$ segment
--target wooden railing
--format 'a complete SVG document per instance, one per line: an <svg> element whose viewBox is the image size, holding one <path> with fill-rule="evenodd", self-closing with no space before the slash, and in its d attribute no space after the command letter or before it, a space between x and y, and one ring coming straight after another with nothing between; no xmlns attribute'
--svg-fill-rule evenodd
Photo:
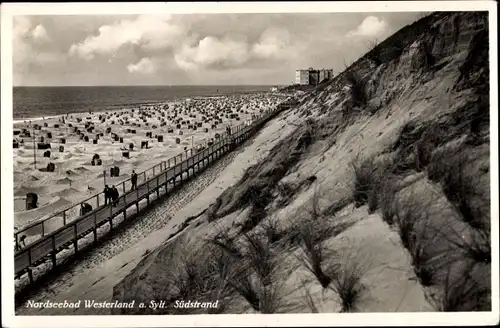
<svg viewBox="0 0 500 328"><path fill-rule="evenodd" d="M33 282L32 269L47 260L51 260L53 268L57 265L56 254L72 244L76 254L78 250L78 240L93 232L95 243L98 239L97 228L108 222L112 231L113 225L113 218L122 212L126 221L126 210L134 204L139 212L139 201L146 198L149 206L150 201L149 197L151 193L157 192L157 200L160 196L160 188L165 188L165 195L179 184L183 184L183 176L193 174L207 167L215 160L229 151L252 135L257 129L282 110L289 108L291 104L287 102L278 105L276 110L265 111L250 125L240 125L235 128L230 135L224 134L213 144L199 150L191 149L167 161L159 164L152 168L159 167L160 172L153 174L151 178L147 179L147 174L144 174L144 179L134 190L126 189L124 180L123 184L124 192L119 198L117 206L102 205L62 226L54 231L44 235L39 239L28 245L24 248L15 252L15 277L18 278L27 272L31 282Z"/></svg>

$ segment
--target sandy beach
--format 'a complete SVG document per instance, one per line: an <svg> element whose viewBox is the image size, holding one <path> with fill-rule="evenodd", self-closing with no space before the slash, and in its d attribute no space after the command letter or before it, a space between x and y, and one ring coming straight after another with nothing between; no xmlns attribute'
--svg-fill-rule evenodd
<svg viewBox="0 0 500 328"><path fill-rule="evenodd" d="M14 123L14 180L15 228L19 229L27 225L84 200L103 190L105 183L110 186L117 185L123 181L129 179L133 170L141 176L141 172L190 148L199 146L207 141L214 140L228 128L250 123L255 115L277 104L283 98L275 94L247 94L241 95L188 99L182 101L127 108L113 112L91 112L58 116ZM26 197L27 193L36 193L38 197L38 208L26 210ZM119 166L119 176L110 177L110 168ZM60 226L58 222L48 226L46 232L50 231ZM54 172L47 172L47 165L52 162L55 166ZM36 238L38 236L27 236L27 242ZM93 165L93 158L97 155L102 163L96 160Z"/></svg>

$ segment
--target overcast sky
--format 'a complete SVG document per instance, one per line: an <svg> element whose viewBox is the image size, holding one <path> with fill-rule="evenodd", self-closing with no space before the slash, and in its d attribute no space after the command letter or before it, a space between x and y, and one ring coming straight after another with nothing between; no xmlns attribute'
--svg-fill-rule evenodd
<svg viewBox="0 0 500 328"><path fill-rule="evenodd" d="M230 14L83 16L15 16L13 30L13 53L14 85L189 85L194 84L255 85L289 84L294 82L296 68L332 68L337 72L343 70L345 63L350 63L366 52L371 42L384 39L402 27L416 20L420 13L410 12L406 13L329 13L307 14Z"/></svg>

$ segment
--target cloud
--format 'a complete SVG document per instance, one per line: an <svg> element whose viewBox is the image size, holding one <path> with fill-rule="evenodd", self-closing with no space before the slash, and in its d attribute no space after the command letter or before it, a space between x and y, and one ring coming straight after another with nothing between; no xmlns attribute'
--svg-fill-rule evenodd
<svg viewBox="0 0 500 328"><path fill-rule="evenodd" d="M218 38L212 36L208 36L201 39L195 46L185 43L175 55L175 60L179 67L183 69L190 70L198 68L224 67L226 68L239 66L243 64L248 60L249 52L249 45L244 41L234 40L228 37L221 40Z"/></svg>
<svg viewBox="0 0 500 328"><path fill-rule="evenodd" d="M27 59L29 55L32 50L31 46L25 42L31 28L31 22L26 17L18 16L14 17L13 24L13 62L14 66L19 66Z"/></svg>
<svg viewBox="0 0 500 328"><path fill-rule="evenodd" d="M257 43L253 45L252 50L253 54L257 57L269 59L271 58L278 59L285 57L291 53L287 51L290 44L290 36L287 30L274 28L270 28L265 30L260 39Z"/></svg>
<svg viewBox="0 0 500 328"><path fill-rule="evenodd" d="M62 55L58 53L42 47L36 47L49 40L49 37L46 30L43 25L40 24L33 28L33 25L29 19L25 17L19 16L14 18L13 31L13 63L15 70L23 71L27 70L34 65L42 65L59 62L65 59Z"/></svg>
<svg viewBox="0 0 500 328"><path fill-rule="evenodd" d="M142 58L138 63L134 64L130 64L127 66L127 70L131 73L151 74L155 72L156 72L156 67L155 65L150 58Z"/></svg>
<svg viewBox="0 0 500 328"><path fill-rule="evenodd" d="M291 38L289 33L286 29L268 28L261 35L258 41L254 43L250 43L244 38L238 38L233 35L220 38L213 36L207 36L198 41L192 42L187 39L180 48L176 49L174 57L178 67L185 70L241 68L247 64L254 63L261 63L265 61L276 59L284 59L294 54L291 47Z"/></svg>
<svg viewBox="0 0 500 328"><path fill-rule="evenodd" d="M74 56L88 60L92 60L98 54L103 55L112 54L119 50L122 46L129 45L137 45L146 50L152 50L165 49L173 46L184 36L184 31L180 26L172 24L170 15L142 15L133 20L122 20L113 24L101 26L98 30L99 35L87 37L82 43L75 43L70 47L69 52L70 56Z"/></svg>
<svg viewBox="0 0 500 328"><path fill-rule="evenodd" d="M388 29L388 25L385 21L374 16L367 16L363 21L355 30L348 32L346 36L375 36L383 34Z"/></svg>
<svg viewBox="0 0 500 328"><path fill-rule="evenodd" d="M29 32L31 28L31 23L29 19L23 16L15 16L13 20L13 33L15 38L23 37L27 35Z"/></svg>
<svg viewBox="0 0 500 328"><path fill-rule="evenodd" d="M48 34L43 25L37 25L33 30L31 33L34 40L38 42L44 42L49 40Z"/></svg>

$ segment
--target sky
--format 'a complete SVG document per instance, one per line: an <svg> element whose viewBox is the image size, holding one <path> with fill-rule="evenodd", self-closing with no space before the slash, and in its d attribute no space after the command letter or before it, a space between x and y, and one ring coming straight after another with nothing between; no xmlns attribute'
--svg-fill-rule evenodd
<svg viewBox="0 0 500 328"><path fill-rule="evenodd" d="M301 68L331 68L337 73L368 51L373 42L380 42L404 26L418 19L423 14L416 12L377 13L315 13L259 14L233 14L121 15L107 16L101 15L83 16L73 15L15 16L13 24L13 82L15 86L154 85L285 85L294 83L295 70Z"/></svg>

